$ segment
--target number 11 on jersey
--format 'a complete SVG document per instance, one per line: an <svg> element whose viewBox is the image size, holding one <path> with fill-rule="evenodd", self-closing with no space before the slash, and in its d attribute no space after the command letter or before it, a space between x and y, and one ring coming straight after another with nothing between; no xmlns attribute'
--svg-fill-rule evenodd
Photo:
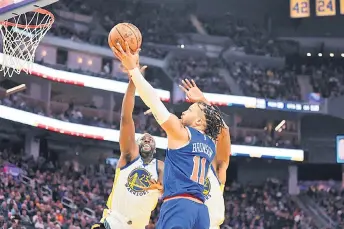
<svg viewBox="0 0 344 229"><path fill-rule="evenodd" d="M200 156L194 156L193 159L193 166L192 173L190 177L191 180L198 183L202 185L204 185L205 179L205 173L206 159L204 158L200 158Z"/></svg>

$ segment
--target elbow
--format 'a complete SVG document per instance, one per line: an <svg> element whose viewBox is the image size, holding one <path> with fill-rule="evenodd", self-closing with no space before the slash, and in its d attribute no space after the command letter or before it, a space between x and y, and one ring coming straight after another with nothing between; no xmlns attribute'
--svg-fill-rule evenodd
<svg viewBox="0 0 344 229"><path fill-rule="evenodd" d="M229 160L226 160L222 161L218 161L217 163L217 167L219 171L223 170L227 170L227 169L229 166Z"/></svg>

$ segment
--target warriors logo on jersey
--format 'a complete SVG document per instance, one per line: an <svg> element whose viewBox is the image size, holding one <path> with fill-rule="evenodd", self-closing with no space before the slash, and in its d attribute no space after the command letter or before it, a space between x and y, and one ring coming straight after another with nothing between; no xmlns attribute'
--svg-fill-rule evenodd
<svg viewBox="0 0 344 229"><path fill-rule="evenodd" d="M207 177L204 184L204 189L203 193L205 197L206 201L207 200L211 197L210 192L211 188L211 184L209 178Z"/></svg>
<svg viewBox="0 0 344 229"><path fill-rule="evenodd" d="M137 196L142 196L147 194L148 192L144 189L149 187L149 180L150 182L152 176L146 169L142 168L136 168L130 173L128 177L127 182L125 185L128 191Z"/></svg>

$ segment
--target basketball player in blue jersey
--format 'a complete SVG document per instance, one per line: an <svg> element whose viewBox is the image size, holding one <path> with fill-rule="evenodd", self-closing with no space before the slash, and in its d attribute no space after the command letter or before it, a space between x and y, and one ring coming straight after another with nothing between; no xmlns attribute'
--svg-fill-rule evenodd
<svg viewBox="0 0 344 229"><path fill-rule="evenodd" d="M216 142L216 155L213 161L211 168L208 173L205 183L205 188L203 193L206 199L205 204L208 208L210 221L210 229L219 229L225 218L225 205L223 195L224 188L226 180L226 171L229 165L231 148L230 134L228 126L224 123L225 127L221 131ZM187 78L186 80L182 80L182 85L178 85L185 93L190 102L203 102L207 104L210 104L206 99L201 91L193 80L189 81Z"/></svg>
<svg viewBox="0 0 344 229"><path fill-rule="evenodd" d="M181 119L170 113L161 101L154 89L145 79L137 67L139 60L139 53L131 54L128 43L126 43L125 52L119 44L116 48L112 48L113 52L119 59L124 67L129 71L131 81L133 81L140 96L143 101L150 109L155 118L167 134L168 148L166 152L163 185L164 190L163 201L156 229L209 229L210 224L208 210L204 203L205 199L203 194L204 188L204 183L211 163L215 156L215 144L214 142L224 126L220 112L217 108L201 102L192 104L187 111L182 113Z"/></svg>
<svg viewBox="0 0 344 229"><path fill-rule="evenodd" d="M117 166L113 187L107 202L108 209L104 210L102 219L100 223L94 225L92 229L98 228L115 229L144 229L149 223L151 212L155 207L161 194L158 189L163 177L164 163L153 158L156 151L155 142L152 136L146 133L136 141L135 136L135 128L132 113L134 108L135 98L135 87L134 82L130 81L126 92L123 99L122 105L120 131L120 139L119 139L121 154ZM154 183L155 191L148 187L152 185L151 180L159 181Z"/></svg>
<svg viewBox="0 0 344 229"><path fill-rule="evenodd" d="M206 199L205 203L208 208L210 221L210 229L219 229L225 218L225 205L223 195L224 187L226 180L226 171L229 165L231 148L230 134L228 126L224 123L225 127L221 129L221 131L216 142L216 155L214 159L210 170L208 173L205 183L205 187L204 194ZM182 85L178 85L185 93L190 102L203 102L207 104L210 104L204 96L201 90L197 87L196 83L192 80L184 79L186 80L182 80Z"/></svg>

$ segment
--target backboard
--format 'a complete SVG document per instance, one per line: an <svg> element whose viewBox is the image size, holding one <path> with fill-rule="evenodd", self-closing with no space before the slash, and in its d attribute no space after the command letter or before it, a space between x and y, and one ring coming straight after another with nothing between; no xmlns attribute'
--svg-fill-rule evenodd
<svg viewBox="0 0 344 229"><path fill-rule="evenodd" d="M32 11L38 8L41 8L45 6L49 5L58 1L59 0L0 0L0 21L4 21L5 20L22 14L27 12Z"/></svg>

